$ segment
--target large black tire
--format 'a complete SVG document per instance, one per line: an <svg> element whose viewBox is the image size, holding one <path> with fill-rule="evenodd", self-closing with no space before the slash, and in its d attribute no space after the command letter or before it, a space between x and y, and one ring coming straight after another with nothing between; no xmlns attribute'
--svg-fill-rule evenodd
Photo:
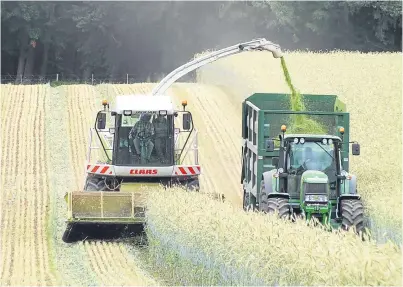
<svg viewBox="0 0 403 287"><path fill-rule="evenodd" d="M198 179L193 180L188 182L186 182L186 190L198 192L200 191L200 184Z"/></svg>
<svg viewBox="0 0 403 287"><path fill-rule="evenodd" d="M105 181L99 178L95 177L91 177L87 178L85 189L87 191L104 191L106 190L106 186Z"/></svg>
<svg viewBox="0 0 403 287"><path fill-rule="evenodd" d="M365 227L364 208L362 203L361 200L357 199L347 199L341 201L341 207L342 227L345 231L346 230L350 229L351 227L355 227L357 233L363 232Z"/></svg>
<svg viewBox="0 0 403 287"><path fill-rule="evenodd" d="M278 212L280 218L284 218L289 219L291 216L291 212L289 203L287 198L276 197L268 198L264 185L264 181L262 179L261 186L260 200L259 210L266 213L273 213Z"/></svg>
<svg viewBox="0 0 403 287"><path fill-rule="evenodd" d="M257 208L255 206L256 202L256 198L252 195L244 190L243 207L244 211L253 211ZM248 203L250 200L251 202L251 204L249 206Z"/></svg>

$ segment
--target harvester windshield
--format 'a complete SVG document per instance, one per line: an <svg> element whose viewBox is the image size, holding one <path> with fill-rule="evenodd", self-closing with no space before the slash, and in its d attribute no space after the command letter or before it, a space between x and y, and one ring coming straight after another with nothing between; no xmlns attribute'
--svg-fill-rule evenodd
<svg viewBox="0 0 403 287"><path fill-rule="evenodd" d="M117 126L119 130L117 133L119 145L118 151L116 155L116 165L135 166L168 166L173 165L173 133L172 129L173 123L172 115L163 115L147 113L135 113L129 116L121 115L121 119ZM142 161L142 158L147 159Z"/></svg>

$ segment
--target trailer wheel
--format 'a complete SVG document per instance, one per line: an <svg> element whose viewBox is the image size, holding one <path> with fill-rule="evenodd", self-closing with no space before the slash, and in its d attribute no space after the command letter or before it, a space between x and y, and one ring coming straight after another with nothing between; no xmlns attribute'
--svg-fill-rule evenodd
<svg viewBox="0 0 403 287"><path fill-rule="evenodd" d="M352 227L355 227L357 233L358 233L362 232L365 226L364 223L364 208L362 203L361 200L355 199L347 199L341 201L341 211L342 223L342 227L345 231Z"/></svg>
<svg viewBox="0 0 403 287"><path fill-rule="evenodd" d="M256 199L252 194L247 192L244 189L243 207L244 210L247 211L254 211L256 208Z"/></svg>

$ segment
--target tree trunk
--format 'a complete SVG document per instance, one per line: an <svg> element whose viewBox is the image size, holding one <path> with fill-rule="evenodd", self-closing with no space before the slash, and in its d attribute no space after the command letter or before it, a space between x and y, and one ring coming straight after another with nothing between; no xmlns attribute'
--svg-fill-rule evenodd
<svg viewBox="0 0 403 287"><path fill-rule="evenodd" d="M44 44L43 56L41 68L41 72L40 73L42 77L44 77L46 76L48 60L49 46L50 46L49 42L46 41Z"/></svg>
<svg viewBox="0 0 403 287"><path fill-rule="evenodd" d="M15 81L15 83L19 83L22 81L25 65L26 56L26 52L25 45L21 45L19 55L18 65L17 72L17 77Z"/></svg>
<svg viewBox="0 0 403 287"><path fill-rule="evenodd" d="M109 67L109 81L112 82L117 80L117 76L118 66L116 63L113 63L111 67ZM125 78L123 79L121 80L123 80L127 79Z"/></svg>
<svg viewBox="0 0 403 287"><path fill-rule="evenodd" d="M84 68L82 75L82 81L91 81L91 68L87 66L87 67Z"/></svg>
<svg viewBox="0 0 403 287"><path fill-rule="evenodd" d="M28 52L25 66L24 73L24 82L27 83L31 83L32 81L32 74L34 66L35 56L35 47L34 49L31 45L28 49Z"/></svg>

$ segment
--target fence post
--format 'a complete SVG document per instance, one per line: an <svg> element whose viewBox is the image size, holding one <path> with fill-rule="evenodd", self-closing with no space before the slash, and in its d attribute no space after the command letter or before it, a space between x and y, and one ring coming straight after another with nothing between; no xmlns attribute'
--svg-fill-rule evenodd
<svg viewBox="0 0 403 287"><path fill-rule="evenodd" d="M92 73L92 79L91 77L92 84L93 86L94 78Z"/></svg>
<svg viewBox="0 0 403 287"><path fill-rule="evenodd" d="M23 79L23 75L21 73L20 78L20 83L22 83Z"/></svg>
<svg viewBox="0 0 403 287"><path fill-rule="evenodd" d="M56 76L56 80L58 83L59 79L59 74L57 72Z"/></svg>
<svg viewBox="0 0 403 287"><path fill-rule="evenodd" d="M128 85L128 73L126 76L126 82Z"/></svg>

